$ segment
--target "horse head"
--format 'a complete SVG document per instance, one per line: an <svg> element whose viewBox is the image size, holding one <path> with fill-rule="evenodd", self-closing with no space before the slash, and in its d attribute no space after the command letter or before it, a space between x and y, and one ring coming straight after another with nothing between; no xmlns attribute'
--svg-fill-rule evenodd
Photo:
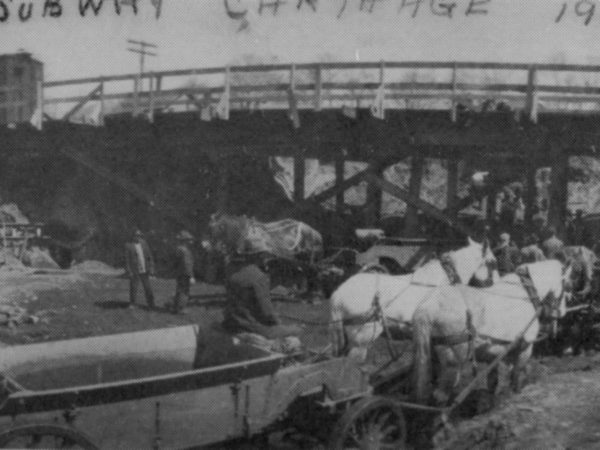
<svg viewBox="0 0 600 450"><path fill-rule="evenodd" d="M232 216L218 211L211 215L207 228L208 228L207 247L208 247L220 253L229 254L238 250L243 243L248 231L249 222L246 216Z"/></svg>
<svg viewBox="0 0 600 450"><path fill-rule="evenodd" d="M482 247L482 261L479 266L475 271L470 281L476 285L481 286L495 284L500 278L498 268L497 260L491 249L491 247L485 242Z"/></svg>
<svg viewBox="0 0 600 450"><path fill-rule="evenodd" d="M462 284L467 284L473 278L482 282L489 279L492 275L496 265L496 259L490 247L486 242L480 244L468 237L468 246L449 253L454 266Z"/></svg>

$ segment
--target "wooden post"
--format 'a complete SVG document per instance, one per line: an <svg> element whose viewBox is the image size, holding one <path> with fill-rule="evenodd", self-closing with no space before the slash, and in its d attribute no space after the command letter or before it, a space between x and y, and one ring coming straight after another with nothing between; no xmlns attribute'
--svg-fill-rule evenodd
<svg viewBox="0 0 600 450"><path fill-rule="evenodd" d="M134 88L133 109L133 116L135 119L139 113L139 88L140 82L141 80L139 75L136 75L134 79Z"/></svg>
<svg viewBox="0 0 600 450"><path fill-rule="evenodd" d="M154 89L155 79L153 75L154 74L150 74L149 83L149 113L148 115L150 123L154 123L155 96Z"/></svg>
<svg viewBox="0 0 600 450"><path fill-rule="evenodd" d="M367 192L365 210L365 220L367 225L371 227L376 227L381 217L382 197L382 190L378 185L370 181L367 186ZM383 178L384 167L373 163L369 169L370 174L378 178Z"/></svg>
<svg viewBox="0 0 600 450"><path fill-rule="evenodd" d="M154 78L156 78L156 86L155 90L157 94L160 94L162 87L162 75L158 75Z"/></svg>
<svg viewBox="0 0 600 450"><path fill-rule="evenodd" d="M448 214L454 219L456 218L458 212L457 209L457 197L458 175L458 160L452 155L447 161L447 190L446 209Z"/></svg>
<svg viewBox="0 0 600 450"><path fill-rule="evenodd" d="M457 77L457 63L455 62L453 66L452 77L452 88L451 109L450 113L451 117L451 120L454 124L457 120L457 103L456 99Z"/></svg>
<svg viewBox="0 0 600 450"><path fill-rule="evenodd" d="M294 158L294 201L298 203L303 201L305 197L305 159L302 150L299 150L296 154Z"/></svg>
<svg viewBox="0 0 600 450"><path fill-rule="evenodd" d="M409 184L409 195L414 198L419 199L424 168L424 160L423 156L414 154L411 158L411 174ZM418 208L412 205L407 205L405 220L404 234L409 237L418 235L419 230L419 223Z"/></svg>
<svg viewBox="0 0 600 450"><path fill-rule="evenodd" d="M536 176L537 168L535 164L530 164L527 168L527 183L526 188L525 199L525 223L527 228L530 229L532 228L533 207L537 205L537 197Z"/></svg>
<svg viewBox="0 0 600 450"><path fill-rule="evenodd" d="M321 111L322 95L322 69L319 63L316 68L315 77L315 111Z"/></svg>
<svg viewBox="0 0 600 450"><path fill-rule="evenodd" d="M533 123L537 123L537 107L536 90L536 86L537 70L535 66L531 66L528 71L527 91L526 104L526 112L529 118Z"/></svg>
<svg viewBox="0 0 600 450"><path fill-rule="evenodd" d="M343 151L341 151L336 155L335 162L335 184L338 188L344 180L345 176L345 157ZM338 214L342 214L345 208L345 191L341 191L336 193L336 211Z"/></svg>
<svg viewBox="0 0 600 450"><path fill-rule="evenodd" d="M550 153L552 164L550 192L550 197L549 224L554 225L559 232L563 231L568 199L568 180L569 156L566 150L560 147L559 143L551 143Z"/></svg>
<svg viewBox="0 0 600 450"><path fill-rule="evenodd" d="M101 125L104 125L105 113L105 83L103 79L102 79L100 83L100 89L99 94L100 100L100 104L99 121Z"/></svg>
<svg viewBox="0 0 600 450"><path fill-rule="evenodd" d="M226 212L228 211L229 195L228 189L229 183L229 170L230 162L225 158L220 158L218 161L218 167L219 175L218 186L218 190L216 202L217 211Z"/></svg>

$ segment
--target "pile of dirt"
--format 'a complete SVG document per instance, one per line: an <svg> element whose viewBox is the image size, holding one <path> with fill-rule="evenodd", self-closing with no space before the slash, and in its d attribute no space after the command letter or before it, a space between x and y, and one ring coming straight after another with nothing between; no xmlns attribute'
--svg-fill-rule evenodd
<svg viewBox="0 0 600 450"><path fill-rule="evenodd" d="M36 316L28 314L27 310L21 307L13 305L7 304L5 305L0 305L0 326L7 326L12 327L23 324L36 324L40 319Z"/></svg>
<svg viewBox="0 0 600 450"><path fill-rule="evenodd" d="M94 260L87 260L80 263L71 266L71 270L80 273L95 274L109 276L121 276L125 274L125 270L120 268L115 268L103 262Z"/></svg>
<svg viewBox="0 0 600 450"><path fill-rule="evenodd" d="M31 247L31 248L24 250L22 254L20 259L25 266L37 269L48 269L57 270L61 268L59 266L50 255L48 250L35 246Z"/></svg>
<svg viewBox="0 0 600 450"><path fill-rule="evenodd" d="M0 205L0 219L2 222L20 224L30 224L29 219L23 214L15 203L9 203Z"/></svg>
<svg viewBox="0 0 600 450"><path fill-rule="evenodd" d="M597 426L600 421L600 410L597 406L600 401L600 360L595 356L586 364L580 366L580 370L553 374L538 382L527 386L520 394L504 399L498 407L488 413L460 423L451 432L441 431L434 439L437 449L521 449L525 448L538 449L565 449L570 448L585 449L600 448L600 431Z"/></svg>
<svg viewBox="0 0 600 450"><path fill-rule="evenodd" d="M0 249L0 275L4 275L16 272L21 272L19 273L27 272L31 270L26 267L20 259L15 256L13 252L9 249Z"/></svg>

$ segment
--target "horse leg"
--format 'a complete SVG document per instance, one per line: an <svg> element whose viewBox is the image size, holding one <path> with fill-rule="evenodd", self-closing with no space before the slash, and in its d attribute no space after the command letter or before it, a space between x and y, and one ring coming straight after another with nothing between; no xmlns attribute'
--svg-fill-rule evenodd
<svg viewBox="0 0 600 450"><path fill-rule="evenodd" d="M329 328L330 334L330 340L332 348L332 352L333 356L343 356L346 352L348 343L343 321L342 315L336 308L332 308L330 316L331 319Z"/></svg>
<svg viewBox="0 0 600 450"><path fill-rule="evenodd" d="M351 357L360 362L366 362L369 347L381 334L383 330L381 323L377 321L373 321L361 325L353 326L348 326L345 328L346 334L348 354Z"/></svg>
<svg viewBox="0 0 600 450"><path fill-rule="evenodd" d="M426 315L422 315L417 312L413 318L413 343L414 347L413 356L413 367L412 376L413 394L416 402L424 404L429 400L431 385L432 374L431 337L432 327L429 319Z"/></svg>
<svg viewBox="0 0 600 450"><path fill-rule="evenodd" d="M516 353L512 371L511 374L511 386L514 392L520 393L526 382L527 374L527 363L531 357L533 345L530 343L523 342L521 351Z"/></svg>

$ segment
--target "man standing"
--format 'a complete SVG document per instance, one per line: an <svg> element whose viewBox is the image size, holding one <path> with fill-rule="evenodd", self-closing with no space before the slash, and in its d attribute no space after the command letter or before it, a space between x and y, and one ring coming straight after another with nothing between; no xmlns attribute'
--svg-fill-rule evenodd
<svg viewBox="0 0 600 450"><path fill-rule="evenodd" d="M575 218L568 224L566 228L567 232L567 243L570 245L579 246L583 246L587 247L590 246L590 240L588 231L585 222L583 218L583 210L579 209L576 212Z"/></svg>
<svg viewBox="0 0 600 450"><path fill-rule="evenodd" d="M550 225L547 232L547 238L542 244L542 249L547 259L560 259L564 249L564 245L563 241L559 239L556 235L556 229Z"/></svg>
<svg viewBox="0 0 600 450"><path fill-rule="evenodd" d="M154 261L148 245L143 238L143 234L140 230L136 230L133 235L131 242L126 243L126 267L128 275L130 279L130 303L129 308L133 308L136 303L138 285L141 281L144 290L147 303L150 308L154 308L154 297L149 278L154 274Z"/></svg>
<svg viewBox="0 0 600 450"><path fill-rule="evenodd" d="M521 254L522 264L529 263L533 263L543 261L546 259L544 253L538 245L539 238L536 234L533 233L526 237L524 244L526 245L521 249Z"/></svg>
<svg viewBox="0 0 600 450"><path fill-rule="evenodd" d="M195 284L194 271L194 259L193 254L189 246L193 241L193 237L189 232L184 230L177 235L178 244L176 248L176 290L173 305L173 314L181 314L185 313L184 308L186 307L189 300L191 285Z"/></svg>
<svg viewBox="0 0 600 450"><path fill-rule="evenodd" d="M497 260L499 274L502 276L509 273L513 273L518 265L520 264L520 254L519 250L513 242L512 242L508 233L502 233L500 236L500 242L498 246L494 251L494 254Z"/></svg>

